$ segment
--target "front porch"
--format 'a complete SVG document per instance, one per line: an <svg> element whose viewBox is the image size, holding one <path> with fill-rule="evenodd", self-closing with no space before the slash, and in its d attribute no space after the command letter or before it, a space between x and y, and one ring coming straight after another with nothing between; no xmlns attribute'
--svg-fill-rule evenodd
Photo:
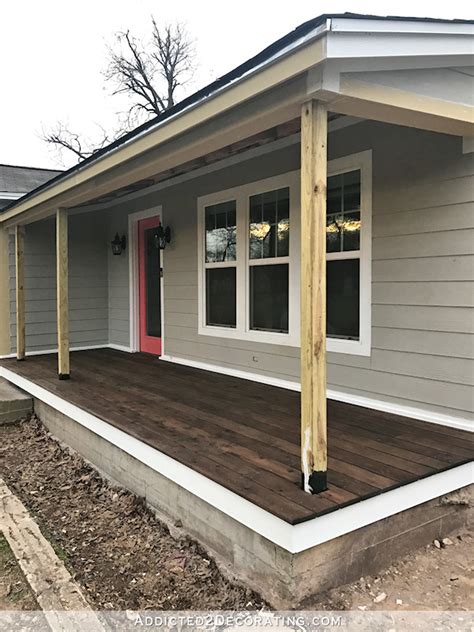
<svg viewBox="0 0 474 632"><path fill-rule="evenodd" d="M473 459L473 434L456 429L330 400L328 404L328 489L317 495L306 494L301 488L300 453L300 393L166 362L145 354L129 354L109 349L73 352L70 381L57 381L57 355L30 356L24 363L11 359L0 361L0 369L8 380L15 376L22 378L135 438L237 495L292 526L461 465ZM190 478L187 491L194 493Z"/></svg>

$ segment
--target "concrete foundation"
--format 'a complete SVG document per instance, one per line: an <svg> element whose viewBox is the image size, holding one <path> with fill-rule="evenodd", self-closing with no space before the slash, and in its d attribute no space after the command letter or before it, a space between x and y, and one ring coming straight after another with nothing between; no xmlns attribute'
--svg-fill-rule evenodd
<svg viewBox="0 0 474 632"><path fill-rule="evenodd" d="M32 411L33 403L31 396L23 392L5 380L0 377L0 425L15 422L23 418Z"/></svg>
<svg viewBox="0 0 474 632"><path fill-rule="evenodd" d="M34 400L35 412L54 436L74 449L110 479L146 500L159 518L171 526L178 525L190 535L203 544L224 571L258 591L277 609L298 607L311 595L379 571L410 551L465 525L472 510L472 486L444 497L435 499L294 555L203 501L102 438L39 400Z"/></svg>

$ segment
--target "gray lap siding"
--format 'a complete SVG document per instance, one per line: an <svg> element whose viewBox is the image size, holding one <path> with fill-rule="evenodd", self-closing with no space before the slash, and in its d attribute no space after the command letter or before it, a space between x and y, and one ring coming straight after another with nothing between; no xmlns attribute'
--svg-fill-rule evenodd
<svg viewBox="0 0 474 632"><path fill-rule="evenodd" d="M329 159L373 149L372 272L372 345L370 357L328 353L328 385L330 389L465 418L472 418L474 290L474 269L473 154L463 154L461 138L373 122L363 122L329 134ZM300 168L298 143L290 146L119 204L96 215L102 231L78 228L93 221L93 214L76 215L70 221L82 236L77 243L89 253L90 261L71 250L71 340L78 344L106 342L127 347L130 343L129 269L128 250L119 257L112 257L108 243L115 233L128 234L128 214L162 205L165 224L171 225L173 240L164 253L164 354L295 382L299 380L299 348L198 335L197 197ZM27 266L27 348L54 347L55 291L53 232L49 222L41 229L32 228L26 243L32 243ZM14 315L14 289L12 272L12 311Z"/></svg>

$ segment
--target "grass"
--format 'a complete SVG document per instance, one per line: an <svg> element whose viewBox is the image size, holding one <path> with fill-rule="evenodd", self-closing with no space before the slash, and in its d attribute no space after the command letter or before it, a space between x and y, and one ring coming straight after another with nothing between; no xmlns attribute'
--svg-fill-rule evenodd
<svg viewBox="0 0 474 632"><path fill-rule="evenodd" d="M39 523L40 529L43 535L49 542L58 558L65 564L69 563L69 559L67 554L65 550L60 545L52 534L43 523Z"/></svg>
<svg viewBox="0 0 474 632"><path fill-rule="evenodd" d="M5 537L0 533L0 586L4 591L8 586L8 594L5 595L8 603L13 604L21 603L30 608L35 607L32 595L28 584Z"/></svg>

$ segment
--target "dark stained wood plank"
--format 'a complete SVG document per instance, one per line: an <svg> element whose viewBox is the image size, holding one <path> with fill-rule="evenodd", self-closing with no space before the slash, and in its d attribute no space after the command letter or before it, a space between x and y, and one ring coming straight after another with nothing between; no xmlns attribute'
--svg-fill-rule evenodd
<svg viewBox="0 0 474 632"><path fill-rule="evenodd" d="M71 381L57 381L55 355L30 357L23 364L10 360L0 361L5 366L188 466L286 521L294 524L463 462L471 455L472 436L459 430L450 435L451 429L335 401L328 401L329 487L326 492L314 496L306 494L300 488L300 460L299 433L300 393L164 362L143 354L129 354L106 349L72 353L71 358Z"/></svg>

